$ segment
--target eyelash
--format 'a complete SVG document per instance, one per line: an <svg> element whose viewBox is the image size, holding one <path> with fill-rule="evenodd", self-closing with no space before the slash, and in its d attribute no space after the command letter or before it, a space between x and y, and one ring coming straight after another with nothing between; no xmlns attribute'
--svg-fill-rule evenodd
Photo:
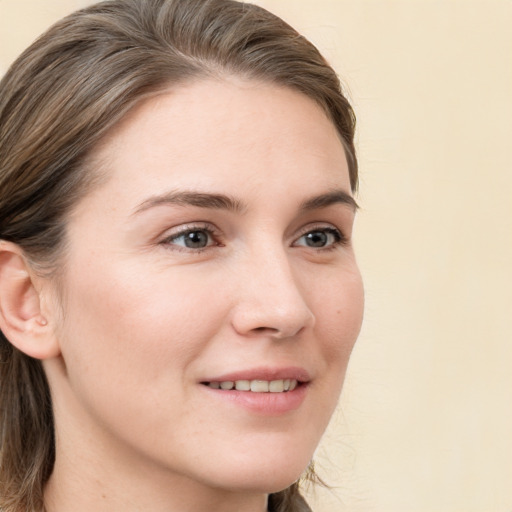
<svg viewBox="0 0 512 512"><path fill-rule="evenodd" d="M221 247L224 245L219 241L221 237L220 233L215 229L208 225L204 224L205 225L188 225L182 226L180 230L163 239L159 244L170 247L174 250L192 253L200 253L212 247ZM175 243L171 243L181 238L193 233L197 233L202 232L208 234L208 242L213 241L213 243L209 243L204 247L194 248L182 246Z"/></svg>
<svg viewBox="0 0 512 512"><path fill-rule="evenodd" d="M225 245L220 242L221 236L219 232L208 225L187 225L182 227L179 231L168 236L159 243L165 246L170 247L174 250L192 253L200 253L212 247L222 247ZM293 243L292 246L301 246L313 249L319 252L333 250L340 246L346 245L349 241L342 232L337 228L325 226L308 226ZM195 248L182 246L172 242L188 235L200 232L206 233L208 237L208 242L214 242L202 247ZM298 244L299 240L308 235L315 233L325 233L332 236L334 240L327 247L319 247L315 248L304 244Z"/></svg>
<svg viewBox="0 0 512 512"><path fill-rule="evenodd" d="M296 245L298 241L309 234L318 233L325 233L332 236L334 240L328 246L324 247L320 247L316 248L317 251L328 251L335 250L339 246L347 245L348 241L347 237L338 229L333 227L325 226L308 226L303 232L296 240L293 245ZM304 246L313 249L315 249L314 247Z"/></svg>

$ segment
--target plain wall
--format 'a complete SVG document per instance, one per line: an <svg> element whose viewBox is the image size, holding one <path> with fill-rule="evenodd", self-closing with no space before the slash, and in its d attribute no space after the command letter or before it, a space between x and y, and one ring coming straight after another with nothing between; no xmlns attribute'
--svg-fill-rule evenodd
<svg viewBox="0 0 512 512"><path fill-rule="evenodd" d="M261 0L257 2L285 18L317 44L341 75L358 114L358 146L361 170L356 246L366 285L367 306L364 327L352 359L341 404L317 456L318 471L334 489L316 492L314 512L510 512L512 508L512 178L511 166L512 108L512 2L508 0ZM33 38L59 17L90 2L75 0L0 0L0 73Z"/></svg>

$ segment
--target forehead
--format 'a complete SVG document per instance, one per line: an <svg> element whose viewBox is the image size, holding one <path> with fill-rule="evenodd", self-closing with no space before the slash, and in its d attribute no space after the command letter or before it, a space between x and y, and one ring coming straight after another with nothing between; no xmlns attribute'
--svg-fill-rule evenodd
<svg viewBox="0 0 512 512"><path fill-rule="evenodd" d="M291 89L270 84L233 78L220 80L202 81L177 87L145 100L135 107L105 138L93 154L118 187L130 186L136 193L146 190L154 194L159 188L177 187L210 188L221 193L229 186L240 190L250 185L252 189L271 184L288 187L296 181L308 180L310 189L317 182L321 188L344 188L350 192L347 164L343 147L335 127L318 104L306 96Z"/></svg>

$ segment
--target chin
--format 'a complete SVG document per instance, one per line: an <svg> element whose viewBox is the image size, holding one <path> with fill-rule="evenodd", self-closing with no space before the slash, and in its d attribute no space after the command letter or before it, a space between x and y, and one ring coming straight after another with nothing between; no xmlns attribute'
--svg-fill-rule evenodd
<svg viewBox="0 0 512 512"><path fill-rule="evenodd" d="M311 454L300 456L296 453L292 455L284 449L281 453L275 452L269 457L262 459L261 454L243 461L237 458L236 462L229 465L227 460L224 461L223 471L217 471L215 478L220 486L227 486L242 492L273 493L280 491L290 486L301 477L309 465L311 458Z"/></svg>
<svg viewBox="0 0 512 512"><path fill-rule="evenodd" d="M307 468L303 467L298 470L295 468L278 468L263 473L256 471L244 471L242 475L237 475L231 479L228 477L220 483L223 488L229 487L232 490L236 490L237 492L271 494L284 490L298 480ZM231 485L227 482L231 481Z"/></svg>
<svg viewBox="0 0 512 512"><path fill-rule="evenodd" d="M253 478L253 486L256 491L267 493L269 494L278 492L285 489L297 481L304 473L307 467L307 466L299 469L290 467L282 468L277 468L270 472Z"/></svg>

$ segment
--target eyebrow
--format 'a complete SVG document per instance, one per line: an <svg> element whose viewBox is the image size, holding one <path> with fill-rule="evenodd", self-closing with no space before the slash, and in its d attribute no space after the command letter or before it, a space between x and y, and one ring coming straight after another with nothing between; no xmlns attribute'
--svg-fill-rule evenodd
<svg viewBox="0 0 512 512"><path fill-rule="evenodd" d="M194 191L174 191L160 195L152 196L144 201L135 209L134 215L157 206L163 205L194 206L202 208L225 210L235 213L243 213L247 209L243 202L231 196L223 194L198 192ZM340 189L316 196L306 200L301 204L299 210L303 212L326 208L335 204L344 204L349 206L355 211L359 208L352 195Z"/></svg>
<svg viewBox="0 0 512 512"><path fill-rule="evenodd" d="M136 208L134 213L136 214L156 206L165 205L176 205L181 206L185 205L196 206L202 208L225 210L237 213L242 213L246 209L242 202L235 198L224 194L206 193L191 191L175 191L151 197L144 201Z"/></svg>
<svg viewBox="0 0 512 512"><path fill-rule="evenodd" d="M350 194L345 191L340 189L336 189L324 194L314 197L303 202L300 208L301 211L308 211L325 208L335 204L344 204L350 206L355 211L357 211L359 207L356 201Z"/></svg>

